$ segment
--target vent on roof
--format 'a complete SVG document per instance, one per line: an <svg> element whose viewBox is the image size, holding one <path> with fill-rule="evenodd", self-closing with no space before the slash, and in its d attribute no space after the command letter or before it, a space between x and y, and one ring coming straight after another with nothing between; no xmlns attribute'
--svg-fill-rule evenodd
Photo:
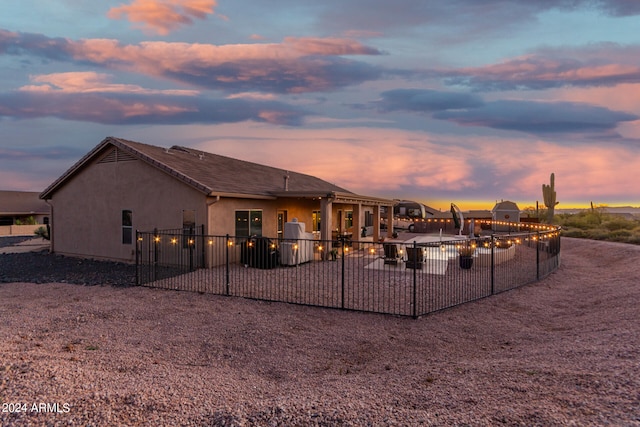
<svg viewBox="0 0 640 427"><path fill-rule="evenodd" d="M189 150L187 148L175 145L176 146L172 146L171 149L176 151L180 151L191 154L193 153Z"/></svg>
<svg viewBox="0 0 640 427"><path fill-rule="evenodd" d="M134 156L129 153L122 150L116 147L114 147L106 153L106 154L97 162L101 164L105 163L109 163L129 161L133 161L138 160Z"/></svg>

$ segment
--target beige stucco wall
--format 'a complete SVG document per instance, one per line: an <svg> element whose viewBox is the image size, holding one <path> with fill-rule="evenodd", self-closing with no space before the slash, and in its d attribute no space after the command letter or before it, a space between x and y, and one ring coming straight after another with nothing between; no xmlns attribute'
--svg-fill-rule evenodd
<svg viewBox="0 0 640 427"><path fill-rule="evenodd" d="M290 199L284 198L276 200L231 198L221 197L218 202L213 198L209 198L210 207L209 212L208 233L214 235L235 235L235 210L262 210L263 227L262 232L264 237L277 238L277 211L287 211L287 221L297 218L299 222L304 222L307 231L312 231L312 210L320 210L320 204L319 200L299 199L294 198Z"/></svg>
<svg viewBox="0 0 640 427"><path fill-rule="evenodd" d="M52 225L53 251L60 254L101 259L113 259L131 262L135 260L135 234L131 245L122 244L122 210L132 210L133 230L149 231L156 227L161 229L182 227L182 210L196 210L196 224L201 224L207 219L205 195L161 171L138 160L101 164L93 163L71 178L52 195L53 214Z"/></svg>

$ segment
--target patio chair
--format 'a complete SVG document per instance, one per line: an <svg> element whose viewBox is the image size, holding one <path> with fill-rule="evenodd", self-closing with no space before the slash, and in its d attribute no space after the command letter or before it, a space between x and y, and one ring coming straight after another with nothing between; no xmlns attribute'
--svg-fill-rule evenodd
<svg viewBox="0 0 640 427"><path fill-rule="evenodd" d="M424 260L425 256L423 247L407 247L406 250L407 259L405 264L407 268L415 269L419 270L423 268Z"/></svg>
<svg viewBox="0 0 640 427"><path fill-rule="evenodd" d="M397 265L400 259L398 248L396 244L388 243L383 243L384 255L384 265Z"/></svg>

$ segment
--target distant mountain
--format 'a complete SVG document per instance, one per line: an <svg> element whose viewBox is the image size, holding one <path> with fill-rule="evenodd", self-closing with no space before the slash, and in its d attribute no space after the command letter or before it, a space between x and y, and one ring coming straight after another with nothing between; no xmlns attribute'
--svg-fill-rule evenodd
<svg viewBox="0 0 640 427"><path fill-rule="evenodd" d="M614 207L608 206L600 208L603 212L614 214L623 214L640 215L640 207L624 206L618 207ZM589 208L576 208L574 209L555 209L555 214L574 214L583 211L591 209Z"/></svg>

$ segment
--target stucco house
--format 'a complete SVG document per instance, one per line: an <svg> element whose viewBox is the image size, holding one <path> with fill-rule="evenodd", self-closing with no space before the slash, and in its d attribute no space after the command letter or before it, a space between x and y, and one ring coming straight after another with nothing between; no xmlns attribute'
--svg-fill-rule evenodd
<svg viewBox="0 0 640 427"><path fill-rule="evenodd" d="M51 205L51 250L56 253L90 258L119 260L131 262L135 259L135 230L178 229L194 225L203 227L205 234L240 236L259 235L274 238L280 237L285 223L295 218L322 240L330 240L338 233L351 233L356 239L363 226L372 229L373 239L380 237L380 207L394 205L392 200L358 195L338 186L313 176L231 158L180 146L165 148L108 136L39 195Z"/></svg>
<svg viewBox="0 0 640 427"><path fill-rule="evenodd" d="M38 226L49 223L50 207L46 202L40 199L38 192L15 191L0 191L0 235L10 235L14 234L31 235Z"/></svg>

